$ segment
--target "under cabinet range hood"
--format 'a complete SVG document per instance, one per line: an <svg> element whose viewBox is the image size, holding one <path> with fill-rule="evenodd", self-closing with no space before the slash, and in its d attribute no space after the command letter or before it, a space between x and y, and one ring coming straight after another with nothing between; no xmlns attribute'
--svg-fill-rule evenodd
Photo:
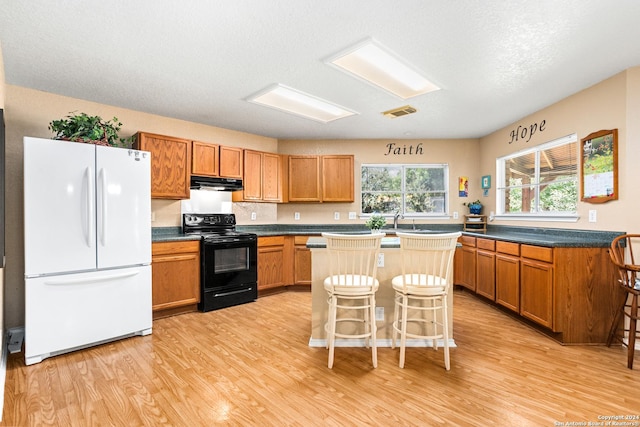
<svg viewBox="0 0 640 427"><path fill-rule="evenodd" d="M200 190L227 191L238 191L243 189L243 184L241 179L197 176L191 176L190 188Z"/></svg>

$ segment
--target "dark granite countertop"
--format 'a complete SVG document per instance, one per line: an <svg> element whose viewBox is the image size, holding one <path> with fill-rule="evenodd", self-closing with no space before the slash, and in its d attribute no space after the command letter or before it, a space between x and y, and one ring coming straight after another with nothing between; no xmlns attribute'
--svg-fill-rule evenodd
<svg viewBox="0 0 640 427"><path fill-rule="evenodd" d="M463 232L463 235L549 247L609 247L613 238L625 232L579 230L552 228L540 228L488 225L486 233ZM353 233L366 233L370 231L362 225L336 224L309 225L287 224L277 224L275 225L238 225L236 230L240 231L254 233L260 236L289 235L299 235L320 236L322 232ZM152 232L152 238L154 242L163 241L186 240L199 240L200 237L182 234L180 227L153 227ZM462 224L416 224L417 231L424 232L448 232L461 231ZM398 231L412 232L413 228L404 224L398 227ZM389 237L393 237L395 231L392 227L382 229ZM386 242L392 244L390 239Z"/></svg>

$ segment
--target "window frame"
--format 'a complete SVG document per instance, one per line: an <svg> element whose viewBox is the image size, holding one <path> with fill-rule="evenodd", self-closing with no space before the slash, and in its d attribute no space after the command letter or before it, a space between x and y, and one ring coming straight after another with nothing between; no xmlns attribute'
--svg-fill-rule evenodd
<svg viewBox="0 0 640 427"><path fill-rule="evenodd" d="M535 189L536 206L540 201L540 157L542 152L549 149L567 144L578 144L577 134L573 133L547 142L536 146L505 155L496 159L496 213L493 218L504 220L531 220L542 221L575 222L579 219L577 212L578 203L580 202L578 193L576 196L576 210L572 212L556 212L540 211L521 213L513 213L505 212L506 200L506 190L513 187L506 186L506 175L505 166L507 161L514 158L523 156L534 153L535 159L535 171L534 176L535 184L531 184ZM579 185L579 181L580 177L578 152L576 151L575 165L576 171L576 185Z"/></svg>
<svg viewBox="0 0 640 427"><path fill-rule="evenodd" d="M361 165L360 174L361 178L364 168L400 168L402 177L401 184L401 188L398 192L401 194L402 204L400 214L403 218L450 219L449 208L451 199L450 182L450 167L448 163L367 163ZM422 212L405 212L406 208L406 169L418 169L420 168L439 169L443 169L443 187L442 192L444 193L443 212L432 213ZM393 218L395 213L363 212L363 207L362 198L364 192L362 180L360 182L360 217L365 218L369 217L374 214L378 214L387 217Z"/></svg>

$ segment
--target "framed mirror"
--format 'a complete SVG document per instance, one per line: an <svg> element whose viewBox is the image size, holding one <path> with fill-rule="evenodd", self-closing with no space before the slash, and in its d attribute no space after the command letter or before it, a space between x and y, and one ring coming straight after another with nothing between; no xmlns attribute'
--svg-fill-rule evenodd
<svg viewBox="0 0 640 427"><path fill-rule="evenodd" d="M592 133L580 140L581 163L581 177L580 181L581 201L589 203L603 203L612 200L618 200L618 166L617 129L611 130L602 130Z"/></svg>

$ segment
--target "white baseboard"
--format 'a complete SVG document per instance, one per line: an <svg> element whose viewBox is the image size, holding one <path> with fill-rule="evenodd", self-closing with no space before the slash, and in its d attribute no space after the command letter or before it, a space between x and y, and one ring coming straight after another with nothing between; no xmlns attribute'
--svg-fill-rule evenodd
<svg viewBox="0 0 640 427"><path fill-rule="evenodd" d="M0 421L2 421L3 410L5 389L6 374L7 356L8 347L7 346L9 334L9 330L6 333L2 335L2 348L0 356Z"/></svg>

